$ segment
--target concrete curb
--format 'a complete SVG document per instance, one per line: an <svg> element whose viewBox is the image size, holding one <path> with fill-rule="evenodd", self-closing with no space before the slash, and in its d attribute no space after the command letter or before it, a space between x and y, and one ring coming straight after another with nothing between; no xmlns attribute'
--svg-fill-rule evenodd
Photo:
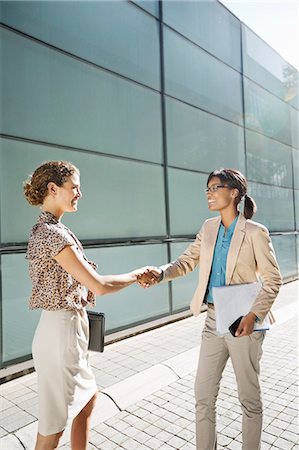
<svg viewBox="0 0 299 450"><path fill-rule="evenodd" d="M120 410L124 410L129 406L138 402L144 398L159 390L177 380L178 376L170 368L163 365L163 363L151 367L107 388L102 391L105 395L106 392L115 402L118 406Z"/></svg>

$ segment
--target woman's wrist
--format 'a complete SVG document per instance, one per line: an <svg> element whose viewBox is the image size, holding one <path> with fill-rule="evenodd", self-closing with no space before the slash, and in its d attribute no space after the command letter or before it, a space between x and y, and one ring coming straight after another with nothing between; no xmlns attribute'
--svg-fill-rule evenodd
<svg viewBox="0 0 299 450"><path fill-rule="evenodd" d="M164 271L161 269L160 268L161 272L160 274L157 282L159 283L159 282L163 281L164 275Z"/></svg>
<svg viewBox="0 0 299 450"><path fill-rule="evenodd" d="M132 284L137 282L138 277L138 273L137 271L133 271L127 274L128 276L128 284Z"/></svg>
<svg viewBox="0 0 299 450"><path fill-rule="evenodd" d="M251 311L246 315L249 317L254 321L252 322L255 322L257 318L256 314Z"/></svg>

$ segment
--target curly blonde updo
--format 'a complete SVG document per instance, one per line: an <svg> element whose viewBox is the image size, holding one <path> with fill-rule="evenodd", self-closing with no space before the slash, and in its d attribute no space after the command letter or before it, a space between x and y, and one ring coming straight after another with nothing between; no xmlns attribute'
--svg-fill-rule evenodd
<svg viewBox="0 0 299 450"><path fill-rule="evenodd" d="M24 182L24 194L26 199L30 205L37 206L42 205L46 196L48 195L48 183L52 182L61 187L68 179L71 176L75 173L80 174L79 169L69 162L65 161L47 161L37 168L26 182Z"/></svg>

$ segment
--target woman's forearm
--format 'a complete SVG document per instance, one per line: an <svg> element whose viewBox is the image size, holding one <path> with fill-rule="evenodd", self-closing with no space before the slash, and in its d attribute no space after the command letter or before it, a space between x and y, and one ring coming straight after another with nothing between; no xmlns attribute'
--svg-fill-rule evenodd
<svg viewBox="0 0 299 450"><path fill-rule="evenodd" d="M137 275L138 271L135 271L119 275L100 275L91 267L81 254L79 254L73 246L67 246L58 254L54 258L61 266L68 273L82 285L84 286L96 295L104 295L110 293L116 292L132 284L137 281Z"/></svg>
<svg viewBox="0 0 299 450"><path fill-rule="evenodd" d="M98 290L97 295L103 295L115 292L127 287L132 284L136 282L138 276L133 272L117 275L99 275Z"/></svg>

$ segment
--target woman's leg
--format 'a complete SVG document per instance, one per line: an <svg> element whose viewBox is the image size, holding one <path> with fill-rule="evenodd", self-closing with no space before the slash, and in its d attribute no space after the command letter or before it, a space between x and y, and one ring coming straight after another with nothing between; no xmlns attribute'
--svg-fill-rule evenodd
<svg viewBox="0 0 299 450"><path fill-rule="evenodd" d="M217 335L215 329L215 316L214 311L209 305L205 326L203 331L197 373L195 382L196 418L196 450L214 450L216 447L216 402L220 385L222 374L229 356L227 347L223 338Z"/></svg>
<svg viewBox="0 0 299 450"><path fill-rule="evenodd" d="M96 393L73 420L71 432L71 446L72 450L87 450L88 441L90 426L90 420L92 412L95 406L97 397L97 393Z"/></svg>
<svg viewBox="0 0 299 450"><path fill-rule="evenodd" d="M262 417L263 411L260 386L259 382L260 362L262 354L262 345L264 338L264 332L253 332L252 335L239 338L230 337L226 338L229 351L238 386L238 394L243 414L242 421L242 450L259 450L261 445Z"/></svg>
<svg viewBox="0 0 299 450"><path fill-rule="evenodd" d="M54 434L44 436L38 433L35 448L35 450L54 450L58 448L60 437L62 436L63 432L62 430L61 432Z"/></svg>

